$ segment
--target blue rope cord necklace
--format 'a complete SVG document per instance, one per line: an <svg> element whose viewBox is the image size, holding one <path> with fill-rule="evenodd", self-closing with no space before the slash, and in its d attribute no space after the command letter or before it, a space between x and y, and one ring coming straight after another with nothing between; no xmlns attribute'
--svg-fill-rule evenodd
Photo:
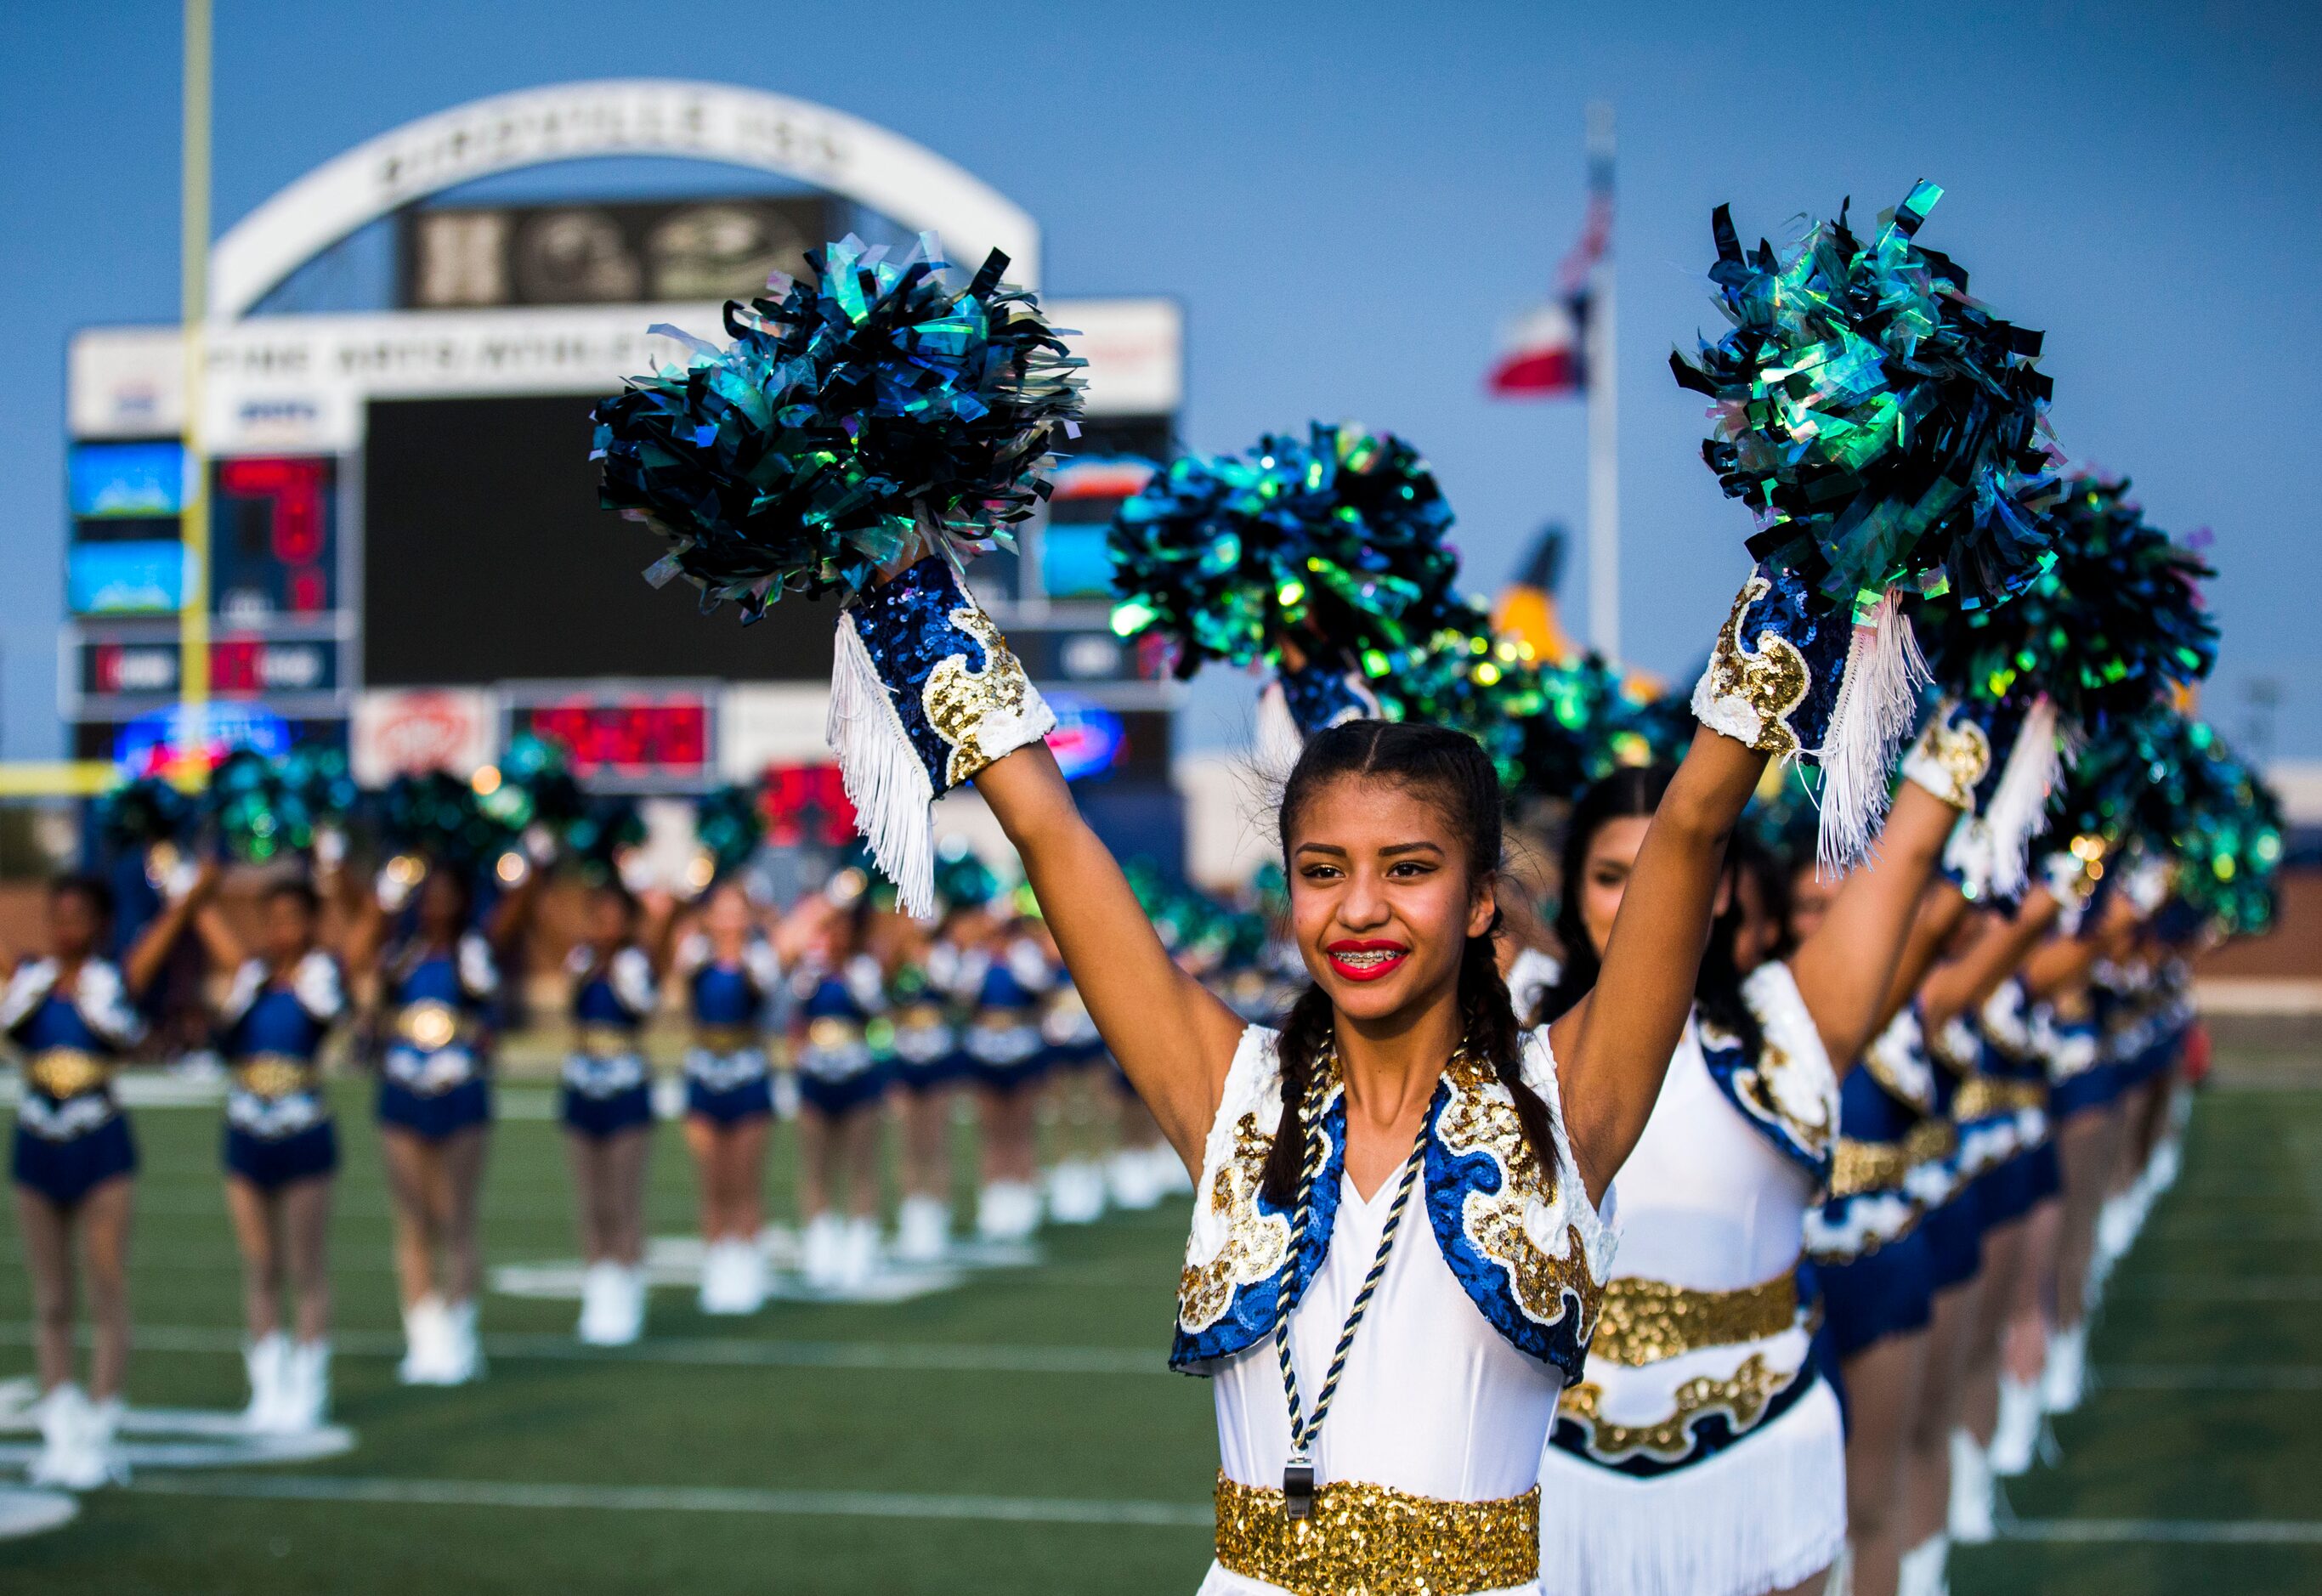
<svg viewBox="0 0 2322 1596"><path fill-rule="evenodd" d="M1288 1409L1292 1446L1283 1484L1285 1516L1294 1522L1311 1516L1315 1491L1312 1448L1335 1395L1358 1328L1386 1268L1394 1237L1422 1165L1426 1136L1423 1127L1403 1164L1373 1262L1351 1305L1312 1415L1303 1416L1290 1340L1290 1318L1296 1304L1287 1305L1275 1320L1275 1338ZM1311 1213L1312 1189L1321 1167L1324 1138L1321 1121L1335 1057L1334 1047L1327 1046L1316 1063L1302 1112L1304 1145L1289 1255L1295 1260L1303 1245Z"/></svg>

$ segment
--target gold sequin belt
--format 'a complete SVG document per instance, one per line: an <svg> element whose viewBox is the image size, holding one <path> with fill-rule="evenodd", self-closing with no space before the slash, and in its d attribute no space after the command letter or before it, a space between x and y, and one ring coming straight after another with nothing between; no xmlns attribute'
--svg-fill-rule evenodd
<svg viewBox="0 0 2322 1596"><path fill-rule="evenodd" d="M1953 1103L1953 1118L1961 1122L2003 1117L2028 1108L2044 1108L2049 1097L2044 1081L1978 1075L1961 1082Z"/></svg>
<svg viewBox="0 0 2322 1596"><path fill-rule="evenodd" d="M722 1054L751 1049L760 1044L760 1035L753 1026L742 1024L705 1025L696 1026L695 1042L705 1050Z"/></svg>
<svg viewBox="0 0 2322 1596"><path fill-rule="evenodd" d="M1642 1367L1704 1348L1759 1340L1790 1329L1796 1318L1798 1298L1795 1272L1787 1272L1757 1285L1728 1290L1697 1290L1641 1278L1615 1277L1604 1288L1597 1330L1590 1350L1595 1355L1629 1367Z"/></svg>
<svg viewBox="0 0 2322 1596"><path fill-rule="evenodd" d="M1378 1485L1352 1482L1325 1483L1317 1488L1310 1518L1290 1520L1281 1490L1234 1482L1220 1473L1216 1485L1216 1559L1224 1570L1305 1596L1454 1596L1520 1587L1539 1578L1540 1489L1521 1496L1481 1501L1454 1501L1418 1496Z"/></svg>
<svg viewBox="0 0 2322 1596"><path fill-rule="evenodd" d="M1835 1145L1829 1195L1833 1199L1901 1190L1911 1170L1948 1156L1956 1148L1957 1127L1950 1119L1930 1118L1920 1121L1901 1139L1887 1143L1841 1137Z"/></svg>
<svg viewBox="0 0 2322 1596"><path fill-rule="evenodd" d="M605 1023L582 1023L575 1028L575 1052L591 1059L614 1059L635 1053L638 1051L639 1040L637 1033L626 1027Z"/></svg>
<svg viewBox="0 0 2322 1596"><path fill-rule="evenodd" d="M115 1067L114 1062L96 1053L74 1048L49 1048L32 1054L24 1069L27 1081L35 1089L50 1099L61 1100L101 1089L108 1084Z"/></svg>
<svg viewBox="0 0 2322 1596"><path fill-rule="evenodd" d="M834 1016L822 1016L812 1019L807 1027L806 1045L818 1051L834 1051L861 1045L865 1038L865 1028L862 1024Z"/></svg>
<svg viewBox="0 0 2322 1596"><path fill-rule="evenodd" d="M473 1037L474 1028L472 1022L449 1003L432 999L414 1002L401 1007L395 1017L396 1031L400 1039L423 1051L434 1051Z"/></svg>
<svg viewBox="0 0 2322 1596"><path fill-rule="evenodd" d="M253 1054L235 1061L233 1067L234 1083L239 1090L270 1101L313 1090L317 1072L315 1062L287 1054L268 1053Z"/></svg>

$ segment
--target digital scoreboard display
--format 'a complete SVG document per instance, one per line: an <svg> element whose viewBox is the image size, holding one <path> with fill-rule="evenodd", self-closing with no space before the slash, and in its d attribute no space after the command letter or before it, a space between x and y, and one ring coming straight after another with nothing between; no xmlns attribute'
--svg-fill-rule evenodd
<svg viewBox="0 0 2322 1596"><path fill-rule="evenodd" d="M641 574L668 546L643 528L598 506L590 397L553 396L371 401L361 472L364 523L361 585L363 679L369 687L443 687L500 681L606 679L827 681L831 666L835 606L791 597L746 629L732 606L701 616L697 590L680 579L655 590Z"/></svg>
<svg viewBox="0 0 2322 1596"><path fill-rule="evenodd" d="M567 752L575 773L584 779L606 779L617 782L699 780L710 774L709 707L704 694L681 692L576 696L511 707L510 734L531 733L561 744Z"/></svg>

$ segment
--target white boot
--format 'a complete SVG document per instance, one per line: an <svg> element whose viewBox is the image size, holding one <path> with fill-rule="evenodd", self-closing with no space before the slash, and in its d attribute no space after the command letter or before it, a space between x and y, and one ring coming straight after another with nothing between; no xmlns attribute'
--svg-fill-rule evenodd
<svg viewBox="0 0 2322 1596"><path fill-rule="evenodd" d="M1161 1190L1166 1195L1180 1195L1191 1193L1194 1189L1194 1180L1174 1149L1164 1142L1156 1144L1147 1151Z"/></svg>
<svg viewBox="0 0 2322 1596"><path fill-rule="evenodd" d="M270 1433L279 1429L285 1402L287 1365L291 1351L289 1338L278 1329L244 1346L244 1362L251 1396L242 1416L244 1427L255 1432Z"/></svg>
<svg viewBox="0 0 2322 1596"><path fill-rule="evenodd" d="M2043 1413L2041 1380L2019 1382L2003 1373L1999 1379L1997 1415L1988 1457L1993 1474L2002 1478L2015 1478L2028 1473L2034 1460Z"/></svg>
<svg viewBox="0 0 2322 1596"><path fill-rule="evenodd" d="M1111 1155L1105 1169L1111 1204L1126 1211L1147 1211L1157 1204L1163 1193L1158 1171L1144 1149L1120 1149Z"/></svg>
<svg viewBox="0 0 2322 1596"><path fill-rule="evenodd" d="M478 1306L472 1300L449 1304L444 1312L447 1331L443 1378L438 1382L448 1385L464 1384L482 1378L485 1369L478 1330Z"/></svg>
<svg viewBox="0 0 2322 1596"><path fill-rule="evenodd" d="M584 1345L619 1345L623 1315L621 1266L607 1259L589 1264L583 1275L581 1306L575 1334Z"/></svg>
<svg viewBox="0 0 2322 1596"><path fill-rule="evenodd" d="M90 1447L93 1409L78 1384L66 1383L52 1389L35 1405L43 1446L28 1468L27 1478L30 1484L75 1490L91 1489L101 1482L101 1471Z"/></svg>
<svg viewBox="0 0 2322 1596"><path fill-rule="evenodd" d="M1947 1537L1939 1532L1903 1554L1899 1561L1897 1596L1945 1596L1947 1586L1945 1572L1949 1543Z"/></svg>
<svg viewBox="0 0 2322 1596"><path fill-rule="evenodd" d="M766 1256L754 1241L736 1239L729 1242L731 1295L726 1311L737 1315L754 1315L764 1306L768 1289Z"/></svg>
<svg viewBox="0 0 2322 1596"><path fill-rule="evenodd" d="M1078 1158L1063 1161L1051 1173L1048 1182L1048 1208L1053 1218L1058 1224L1079 1225L1092 1223L1102 1217L1104 1199L1103 1179L1094 1164Z"/></svg>
<svg viewBox="0 0 2322 1596"><path fill-rule="evenodd" d="M2055 1331L2049 1338L2046 1362L2039 1394L2041 1405L2049 1414L2069 1413L2078 1409L2086 1396L2086 1355L2088 1327L2086 1322Z"/></svg>
<svg viewBox="0 0 2322 1596"><path fill-rule="evenodd" d="M830 1291L837 1289L845 1269L846 1221L836 1213L827 1212L816 1216L807 1223L801 1248L801 1274L805 1284L815 1291Z"/></svg>
<svg viewBox="0 0 2322 1596"><path fill-rule="evenodd" d="M2100 1210L2097 1227L2098 1251L2108 1273L2109 1267L2127 1254L2135 1241L2138 1218L2133 1195L2125 1194L2107 1199Z"/></svg>
<svg viewBox="0 0 2322 1596"><path fill-rule="evenodd" d="M926 1265L939 1261L946 1249L949 1220L948 1206L938 1197L924 1194L906 1197L899 1206L896 1257L903 1262Z"/></svg>
<svg viewBox="0 0 2322 1596"><path fill-rule="evenodd" d="M403 1315L407 1351L398 1366L398 1378L406 1385L437 1385L449 1383L444 1377L451 1361L451 1330L446 1306L441 1298L429 1294L406 1309Z"/></svg>
<svg viewBox="0 0 2322 1596"><path fill-rule="evenodd" d="M643 1265L612 1264L611 1284L608 1288L609 1306L607 1318L608 1337L602 1345L627 1345L635 1344L642 1336L647 1303L647 1292Z"/></svg>
<svg viewBox="0 0 2322 1596"><path fill-rule="evenodd" d="M1010 1182L992 1181L984 1185L979 1192L975 1224L979 1238L989 1243L1008 1240Z"/></svg>
<svg viewBox="0 0 2322 1596"><path fill-rule="evenodd" d="M284 1368L284 1399L279 1412L279 1430L287 1434L307 1434L325 1427L329 1410L329 1369L332 1347L326 1339L298 1342L290 1346Z"/></svg>
<svg viewBox="0 0 2322 1596"><path fill-rule="evenodd" d="M839 1256L839 1289L849 1293L863 1290L878 1270L880 1246L880 1227L875 1217L856 1217L846 1222Z"/></svg>
<svg viewBox="0 0 2322 1596"><path fill-rule="evenodd" d="M699 1289L699 1309L706 1315L723 1316L749 1310L738 1307L737 1282L737 1262L745 1246L727 1237L709 1244L704 1248Z"/></svg>
<svg viewBox="0 0 2322 1596"><path fill-rule="evenodd" d="M116 1444L117 1434L125 1412L124 1403L117 1394L95 1404L88 1409L86 1458L93 1477L87 1482L90 1487L107 1484L124 1485L130 1482L131 1472Z"/></svg>
<svg viewBox="0 0 2322 1596"><path fill-rule="evenodd" d="M1981 1545L1995 1539L1994 1486L1991 1471L1983 1447L1976 1442L1971 1432L1963 1427L1953 1429L1950 1439L1951 1486L1948 1527L1951 1539L1961 1544Z"/></svg>

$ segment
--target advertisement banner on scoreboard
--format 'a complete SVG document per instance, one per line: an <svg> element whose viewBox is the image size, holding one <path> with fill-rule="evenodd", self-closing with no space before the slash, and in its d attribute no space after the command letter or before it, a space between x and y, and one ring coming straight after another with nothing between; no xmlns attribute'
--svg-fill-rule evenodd
<svg viewBox="0 0 2322 1596"><path fill-rule="evenodd" d="M398 775L442 769L464 777L497 757L500 747L501 707L496 694L480 689L367 689L355 698L349 743L350 765L356 780L367 786L380 786Z"/></svg>

